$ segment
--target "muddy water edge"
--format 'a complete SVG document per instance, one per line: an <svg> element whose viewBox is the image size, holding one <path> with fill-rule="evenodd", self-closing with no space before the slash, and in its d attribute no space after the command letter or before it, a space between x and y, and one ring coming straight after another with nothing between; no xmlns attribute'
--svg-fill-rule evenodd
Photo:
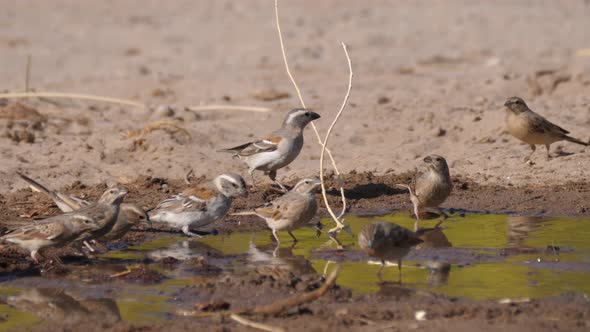
<svg viewBox="0 0 590 332"><path fill-rule="evenodd" d="M418 328L428 330L470 330L481 325L500 330L587 330L590 326L590 308L587 298L590 288L590 247L586 244L590 234L590 185L570 184L558 187L482 187L466 179L455 178L455 192L446 204L452 217L444 223L441 233L432 239L432 244L411 252L404 262L403 283L397 281L397 267L387 267L382 281L376 280L376 268L357 248L353 237L341 234L346 249L338 252L323 234L318 239L310 228L296 233L302 241L292 249L286 239L277 252L263 223L255 218L230 217L214 226L219 235L190 241L177 234L148 230L134 231L118 242L105 244L109 251L90 260L79 258L73 250L65 248L58 251L68 265L65 271L34 267L23 254L10 248L0 248L0 330L47 330L88 329L144 330L243 329L220 313L198 318L177 316L177 310L192 310L195 304L208 303L238 309L271 302L320 287L323 273L338 265L343 267L336 287L317 301L292 309L277 317L252 317L258 321L288 329L346 329L361 330ZM410 226L408 195L392 186L406 179L405 175L375 175L364 173L347 175L347 193L352 210L348 220L355 235L364 222L382 219ZM2 195L0 202L1 226L8 227L57 214L58 210L42 195L23 190ZM145 177L127 185L130 190L129 200L148 207L183 187L181 182ZM269 187L235 203L236 210L260 205L279 194ZM63 189L69 193L94 199L104 189L104 185L89 187L76 183ZM426 311L426 321L415 321L415 312ZM433 226L436 221L427 221L424 226ZM336 195L330 198L338 205Z"/></svg>

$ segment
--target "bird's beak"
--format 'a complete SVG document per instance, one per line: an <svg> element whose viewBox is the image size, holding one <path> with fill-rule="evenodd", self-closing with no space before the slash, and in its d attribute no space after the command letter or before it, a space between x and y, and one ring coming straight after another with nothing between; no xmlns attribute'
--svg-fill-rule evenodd
<svg viewBox="0 0 590 332"><path fill-rule="evenodd" d="M422 160L427 163L431 163L432 162L432 158L429 156L426 157Z"/></svg>
<svg viewBox="0 0 590 332"><path fill-rule="evenodd" d="M504 104L505 107L509 107L511 105L510 101L506 101Z"/></svg>
<svg viewBox="0 0 590 332"><path fill-rule="evenodd" d="M310 113L312 120L312 121L320 118L321 117L318 113L312 112L310 112Z"/></svg>

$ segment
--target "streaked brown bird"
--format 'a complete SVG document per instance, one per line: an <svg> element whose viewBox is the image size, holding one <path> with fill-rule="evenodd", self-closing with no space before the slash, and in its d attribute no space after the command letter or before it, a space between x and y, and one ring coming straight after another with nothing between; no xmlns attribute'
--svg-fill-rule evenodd
<svg viewBox="0 0 590 332"><path fill-rule="evenodd" d="M381 267L378 272L379 279L385 265L385 261L397 261L398 265L398 277L401 282L402 259L410 252L411 248L423 242L416 233L408 229L393 223L382 221L378 221L365 224L362 228L358 236L358 241L359 247L371 257L377 258L381 260Z"/></svg>
<svg viewBox="0 0 590 332"><path fill-rule="evenodd" d="M138 205L130 203L121 203L120 210L117 219L111 230L100 239L112 241L120 239L133 227L142 223L150 222L147 213ZM92 202L51 190L34 180L21 173L17 174L34 190L44 193L50 197L62 212L69 212L78 210L92 205Z"/></svg>
<svg viewBox="0 0 590 332"><path fill-rule="evenodd" d="M240 212L232 215L256 215L265 220L278 244L281 244L277 232L281 230L286 230L296 243L297 240L292 231L307 225L316 214L318 207L315 195L320 185L320 181L318 177L301 180L290 191L278 198L260 207L248 212Z"/></svg>
<svg viewBox="0 0 590 332"><path fill-rule="evenodd" d="M125 189L116 187L106 190L97 203L83 209L48 218L36 224L31 224L11 230L0 238L0 242L15 244L24 249L28 250L34 261L38 263L37 255L41 255L40 251L50 247L61 247L77 240L84 240L92 237L96 234L100 234L109 230L115 222L119 210L119 206L127 193Z"/></svg>
<svg viewBox="0 0 590 332"><path fill-rule="evenodd" d="M510 134L520 140L530 145L532 152L523 159L528 161L536 149L536 145L540 144L545 145L547 152L547 159L551 159L550 150L550 145L555 142L564 140L585 146L589 146L589 142L584 142L578 139L568 136L569 132L547 120L542 116L536 113L529 108L522 98L516 97L511 97L506 101L504 105L507 111L506 120L506 125Z"/></svg>
<svg viewBox="0 0 590 332"><path fill-rule="evenodd" d="M450 176L449 169L446 161L443 157L436 155L424 157L423 161L426 163L427 171L414 179L412 184L408 185L402 184L397 185L408 189L410 194L410 198L414 208L414 212L416 216L416 221L414 227L414 231L418 231L419 227L420 213L430 208L436 210L440 215L445 215L439 207L448 197L452 190L452 182Z"/></svg>

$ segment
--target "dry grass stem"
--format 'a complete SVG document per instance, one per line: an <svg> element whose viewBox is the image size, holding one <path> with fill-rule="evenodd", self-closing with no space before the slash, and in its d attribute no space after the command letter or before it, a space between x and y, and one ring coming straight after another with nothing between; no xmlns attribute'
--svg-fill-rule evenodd
<svg viewBox="0 0 590 332"><path fill-rule="evenodd" d="M31 62L32 58L31 55L28 55L27 58L25 76L25 92L29 92L30 86L29 81L30 83L30 74Z"/></svg>
<svg viewBox="0 0 590 332"><path fill-rule="evenodd" d="M327 151L327 146L330 135L333 129L346 107L350 94L352 86L353 73L351 59L350 59L346 45L342 43L343 50L347 60L349 72L349 81L346 93L342 104L339 111L333 120L327 132L323 142L320 157L320 178L323 179L323 169L325 152ZM344 197L342 185L340 182L341 193L343 197L343 206L339 216L335 216L333 212L329 208L329 212L338 225L329 231L329 233L344 228L344 225L341 220L346 211L346 202ZM322 196L323 196L325 204L328 205L326 190L324 181L321 181ZM339 176L339 181L342 179Z"/></svg>
<svg viewBox="0 0 590 332"><path fill-rule="evenodd" d="M0 99L28 98L35 98L39 97L52 98L62 98L75 99L90 100L132 106L145 109L147 106L141 103L129 100L115 98L92 95L71 93L51 92L13 92L11 93L0 93Z"/></svg>
<svg viewBox="0 0 590 332"><path fill-rule="evenodd" d="M241 111L257 112L264 113L272 111L265 107L248 106L230 105L201 105L197 106L191 106L187 108L190 111L213 111L220 110Z"/></svg>
<svg viewBox="0 0 590 332"><path fill-rule="evenodd" d="M231 313L230 318L238 323L243 325L249 327L265 331L274 332L282 332L286 331L285 329L278 327L276 327L252 321L240 316L237 314L232 314Z"/></svg>
<svg viewBox="0 0 590 332"><path fill-rule="evenodd" d="M336 267L330 274L320 288L312 291L301 294L296 294L286 299L277 301L269 304L255 306L255 307L242 310L233 310L214 312L204 312L193 310L178 310L174 313L179 316L202 317L209 317L216 314L229 315L239 314L244 315L277 315L285 312L292 308L315 300L326 294L329 289L334 285L340 271L340 267Z"/></svg>
<svg viewBox="0 0 590 332"><path fill-rule="evenodd" d="M278 8L278 0L275 0L275 14L276 26L279 38L283 59L287 73L295 89L301 104L303 108L306 108L301 92L291 72L289 67L280 26L280 22ZM344 215L346 208L346 201L344 193L343 182L342 177L330 150L326 148L315 125L312 121L311 126L322 149L325 149L330 159L333 168L338 178L339 187L343 204L343 208L340 216ZM336 216L328 202L325 190L324 180L322 176L320 176L323 190L322 193L326 207L331 216L337 224L337 229L341 229L344 228L342 223L338 217ZM323 175L323 166L320 164L320 171Z"/></svg>

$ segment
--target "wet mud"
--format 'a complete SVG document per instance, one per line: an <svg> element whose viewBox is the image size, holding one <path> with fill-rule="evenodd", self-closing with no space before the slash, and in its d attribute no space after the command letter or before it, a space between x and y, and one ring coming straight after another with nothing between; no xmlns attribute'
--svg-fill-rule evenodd
<svg viewBox="0 0 590 332"><path fill-rule="evenodd" d="M404 259L400 281L396 265L388 263L381 278L376 277L380 262L372 261L356 246L356 235L364 223L376 220L387 220L410 228L413 222L407 193L397 189L394 184L405 182L411 174L377 176L367 173L344 176L350 212L346 219L352 234L340 233L343 250L310 227L294 232L300 241L292 247L287 234L280 234L282 245L277 247L263 222L252 217L230 216L202 232L211 234L199 239L189 239L176 230L140 226L118 241L103 243L87 258L74 248L65 247L54 251L66 264L59 268L48 262L37 267L24 252L8 246L0 248L0 309L2 330L65 330L74 329L131 331L244 329L223 312L266 304L319 288L336 265L341 268L336 284L327 294L313 302L291 308L278 315L248 317L254 320L289 330L337 328L351 330L404 329L447 330L470 330L477 326L500 330L586 330L590 321L590 306L587 299L590 287L586 281L590 275L590 247L585 243L590 234L590 220L581 208L590 195L587 186L578 184L547 188L500 188L481 186L462 178L454 178L455 190L444 208L449 217L438 227L438 215L423 221L423 226L434 229L424 235L423 242ZM54 204L41 194L22 190L1 197L2 226L7 228L59 213ZM183 181L144 177L126 185L130 190L129 201L148 208L184 187ZM259 205L281 194L271 186L267 186L234 203L233 210L242 210ZM105 185L88 187L75 183L62 191L93 200L104 190ZM339 207L337 192L333 187L329 192L332 204ZM330 226L323 208L317 221ZM415 320L418 311L424 311L425 320Z"/></svg>

